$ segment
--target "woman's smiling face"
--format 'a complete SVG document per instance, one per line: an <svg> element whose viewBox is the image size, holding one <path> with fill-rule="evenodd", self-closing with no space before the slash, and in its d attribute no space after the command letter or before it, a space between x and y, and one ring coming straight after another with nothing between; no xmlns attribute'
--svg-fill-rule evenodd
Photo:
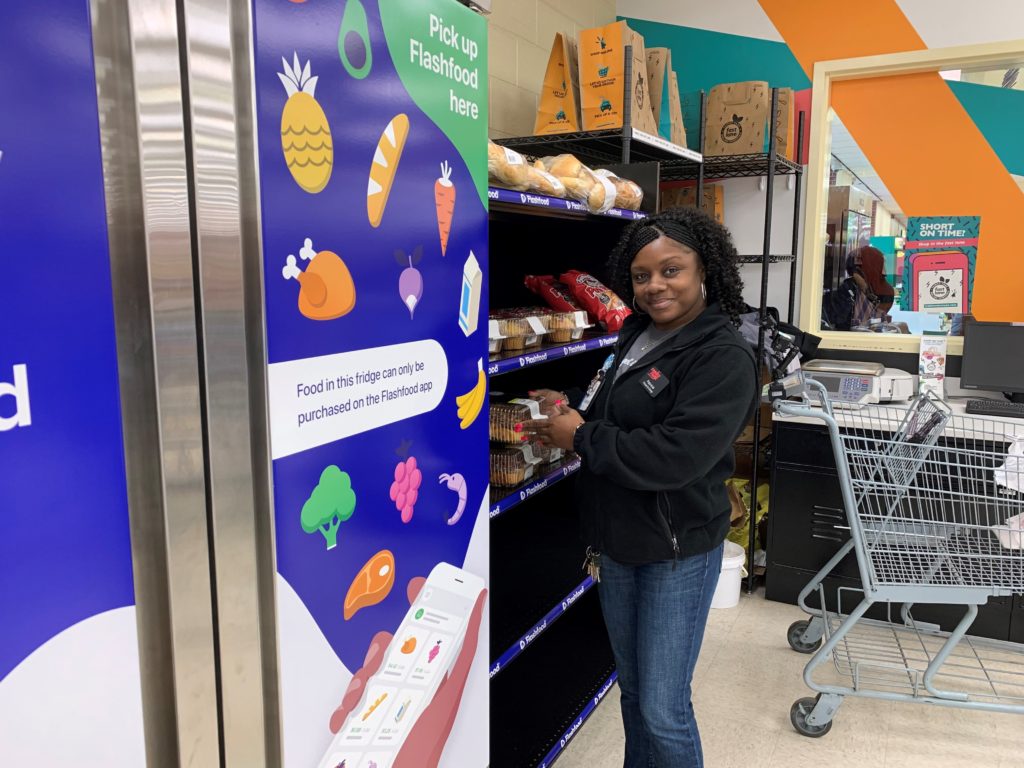
<svg viewBox="0 0 1024 768"><path fill-rule="evenodd" d="M693 249L667 237L661 236L641 249L637 254L630 267L631 279L638 309L650 315L655 327L665 330L681 327L698 316L706 306L701 290L704 279L704 269L698 254Z"/></svg>

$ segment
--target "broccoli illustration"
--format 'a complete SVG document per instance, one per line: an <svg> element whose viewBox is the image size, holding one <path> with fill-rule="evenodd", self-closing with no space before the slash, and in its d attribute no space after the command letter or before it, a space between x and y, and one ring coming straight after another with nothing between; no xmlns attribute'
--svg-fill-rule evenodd
<svg viewBox="0 0 1024 768"><path fill-rule="evenodd" d="M337 545L337 531L340 523L347 521L353 514L356 504L356 494L352 488L350 476L333 464L323 470L318 483L303 506L301 513L301 526L308 535L318 530L325 538L328 551Z"/></svg>

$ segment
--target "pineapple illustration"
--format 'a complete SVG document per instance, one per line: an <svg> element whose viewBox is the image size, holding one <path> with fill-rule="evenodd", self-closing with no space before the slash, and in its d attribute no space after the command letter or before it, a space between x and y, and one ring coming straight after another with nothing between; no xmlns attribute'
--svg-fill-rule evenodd
<svg viewBox="0 0 1024 768"><path fill-rule="evenodd" d="M278 75L288 95L282 114L281 129L282 146L287 166L297 184L305 191L312 194L322 191L329 181L333 166L333 144L327 117L314 95L318 77L311 76L309 60L302 69L296 52L292 66L282 57L283 69Z"/></svg>

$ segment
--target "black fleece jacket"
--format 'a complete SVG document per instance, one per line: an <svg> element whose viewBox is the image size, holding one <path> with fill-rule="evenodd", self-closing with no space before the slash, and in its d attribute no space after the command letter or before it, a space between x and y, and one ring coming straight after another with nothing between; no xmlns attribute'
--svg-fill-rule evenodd
<svg viewBox="0 0 1024 768"><path fill-rule="evenodd" d="M733 443L750 419L756 403L757 375L752 350L717 304L712 304L672 339L656 347L615 380L614 369L650 319L636 314L627 319L614 350L615 363L583 415L586 421L574 434L574 447L583 461L576 481L584 542L595 550L625 564L642 564L709 552L724 540L729 525L730 505L724 483L734 470ZM669 382L653 397L642 384L653 368Z"/></svg>

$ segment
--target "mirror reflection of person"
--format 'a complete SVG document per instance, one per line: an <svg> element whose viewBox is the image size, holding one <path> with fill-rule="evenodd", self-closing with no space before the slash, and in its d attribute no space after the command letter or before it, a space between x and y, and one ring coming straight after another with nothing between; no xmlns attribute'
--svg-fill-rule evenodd
<svg viewBox="0 0 1024 768"><path fill-rule="evenodd" d="M836 290L828 292L824 298L823 309L826 320L834 330L848 330L868 327L872 319L884 317L893 305L894 290L884 276L885 262L883 254L878 249L871 246L861 246L847 255L846 268L848 276Z"/></svg>

